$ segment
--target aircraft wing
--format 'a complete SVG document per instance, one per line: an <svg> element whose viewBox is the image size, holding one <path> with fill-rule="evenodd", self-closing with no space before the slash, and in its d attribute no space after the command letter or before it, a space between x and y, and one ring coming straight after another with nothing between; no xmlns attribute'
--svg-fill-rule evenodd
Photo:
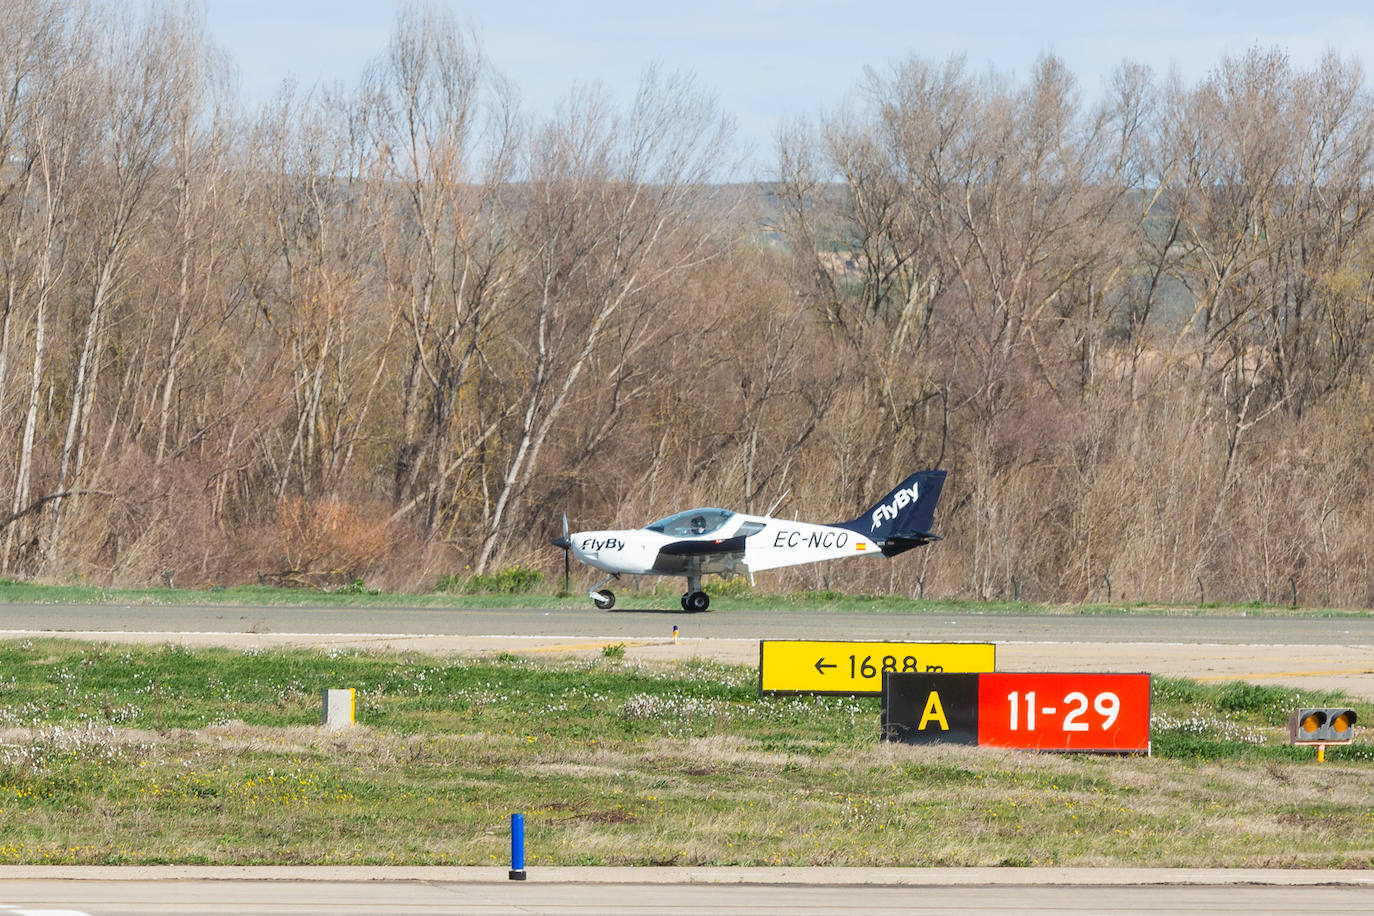
<svg viewBox="0 0 1374 916"><path fill-rule="evenodd" d="M747 535L737 535L733 537L721 539L688 539L671 542L659 548L660 555L687 557L722 554L742 554L745 549L745 542Z"/></svg>
<svg viewBox="0 0 1374 916"><path fill-rule="evenodd" d="M756 522L746 522L734 536L719 538L707 536L681 539L670 541L660 546L654 564L655 571L663 574L712 573L723 575L735 575L749 570L744 561L746 549L746 540L763 529L764 525Z"/></svg>

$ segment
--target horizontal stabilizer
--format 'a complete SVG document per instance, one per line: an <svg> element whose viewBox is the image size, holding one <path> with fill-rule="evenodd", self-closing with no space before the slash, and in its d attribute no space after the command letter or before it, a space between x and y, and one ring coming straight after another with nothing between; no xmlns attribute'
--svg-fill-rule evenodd
<svg viewBox="0 0 1374 916"><path fill-rule="evenodd" d="M939 535L926 532L888 536L881 545L881 550L884 556L889 557L895 556L908 550L942 539Z"/></svg>

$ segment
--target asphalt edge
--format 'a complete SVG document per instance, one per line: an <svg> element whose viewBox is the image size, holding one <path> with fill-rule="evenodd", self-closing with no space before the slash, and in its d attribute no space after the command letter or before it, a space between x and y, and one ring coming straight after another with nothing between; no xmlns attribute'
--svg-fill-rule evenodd
<svg viewBox="0 0 1374 916"><path fill-rule="evenodd" d="M1114 868L1017 868L995 867L953 868L798 867L534 867L526 867L526 881L536 883L632 885L659 884L818 886L1282 886L1334 886L1374 888L1374 869L1260 869ZM0 883L33 880L179 882L417 882L467 884L511 883L506 866L52 866L0 865Z"/></svg>

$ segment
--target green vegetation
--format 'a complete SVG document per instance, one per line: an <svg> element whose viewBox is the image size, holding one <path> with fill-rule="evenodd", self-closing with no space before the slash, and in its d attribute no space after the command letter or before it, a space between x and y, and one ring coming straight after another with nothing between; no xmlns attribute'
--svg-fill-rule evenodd
<svg viewBox="0 0 1374 916"><path fill-rule="evenodd" d="M45 639L0 643L0 863L336 863L499 864L505 861L509 812L526 813L530 864L662 864L1081 865L1371 867L1374 863L1374 757L1366 745L1329 749L1326 763L1284 744L1287 711L1299 704L1330 705L1336 695L1156 678L1153 758L1037 755L961 747L891 747L877 742L877 699L758 697L755 668L698 662L654 668L612 656L569 662L368 653L126 647ZM358 688L358 727L341 733L319 729L321 690L342 685Z"/></svg>
<svg viewBox="0 0 1374 916"><path fill-rule="evenodd" d="M537 569L516 565L503 568L494 574L461 576L449 574L441 577L436 584L436 591L466 594L528 594L544 583L544 574Z"/></svg>
<svg viewBox="0 0 1374 916"><path fill-rule="evenodd" d="M340 587L336 590L338 594L355 595L377 595L381 593L377 590L367 588L365 581L361 578L355 578L350 582Z"/></svg>

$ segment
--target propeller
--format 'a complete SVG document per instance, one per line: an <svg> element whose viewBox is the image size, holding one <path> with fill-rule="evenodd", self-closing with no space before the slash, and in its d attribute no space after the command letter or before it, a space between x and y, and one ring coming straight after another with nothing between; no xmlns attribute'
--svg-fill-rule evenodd
<svg viewBox="0 0 1374 916"><path fill-rule="evenodd" d="M562 549L564 553L564 594L568 593L570 573L570 566L569 553L571 546L567 516L565 511L562 517L562 532L561 536L550 541L553 545Z"/></svg>

